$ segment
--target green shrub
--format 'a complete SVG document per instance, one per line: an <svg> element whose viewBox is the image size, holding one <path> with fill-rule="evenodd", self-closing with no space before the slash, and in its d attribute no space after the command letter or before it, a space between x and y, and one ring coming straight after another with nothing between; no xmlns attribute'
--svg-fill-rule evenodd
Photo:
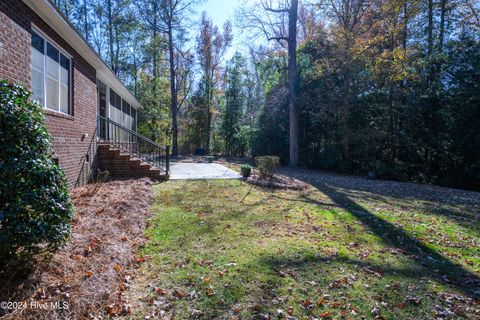
<svg viewBox="0 0 480 320"><path fill-rule="evenodd" d="M278 168L280 164L280 161L278 156L261 156L255 158L260 174L263 177L272 177L276 168Z"/></svg>
<svg viewBox="0 0 480 320"><path fill-rule="evenodd" d="M242 164L240 167L241 171L241 175L245 178L248 178L250 176L252 167L248 164Z"/></svg>
<svg viewBox="0 0 480 320"><path fill-rule="evenodd" d="M207 156L206 158L209 163L212 163L214 159L214 156Z"/></svg>
<svg viewBox="0 0 480 320"><path fill-rule="evenodd" d="M66 181L62 170L50 159L49 155L51 144L47 130L43 123L44 119L41 107L30 100L30 93L22 86L0 81L0 258L4 262L13 257L27 257L40 251L54 250L65 241L70 233L70 223L73 213L73 207L69 195Z"/></svg>

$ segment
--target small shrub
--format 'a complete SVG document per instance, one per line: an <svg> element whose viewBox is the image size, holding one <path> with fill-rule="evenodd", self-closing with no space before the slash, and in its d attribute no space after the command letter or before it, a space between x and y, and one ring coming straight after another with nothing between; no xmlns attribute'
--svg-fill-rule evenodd
<svg viewBox="0 0 480 320"><path fill-rule="evenodd" d="M263 177L272 177L276 168L278 168L280 164L280 161L278 156L261 156L255 158L260 174Z"/></svg>
<svg viewBox="0 0 480 320"><path fill-rule="evenodd" d="M209 163L212 163L214 159L214 156L207 156L206 158Z"/></svg>
<svg viewBox="0 0 480 320"><path fill-rule="evenodd" d="M64 242L70 233L70 223L73 213L73 208L68 191L67 185L63 172L50 158L51 142L44 123L44 117L41 107L30 100L30 93L22 86L0 81L0 244L0 259L5 262L14 257L27 257L42 250L54 250Z"/></svg>
<svg viewBox="0 0 480 320"><path fill-rule="evenodd" d="M248 178L250 176L252 167L248 164L242 164L240 167L241 171L241 175L245 178Z"/></svg>

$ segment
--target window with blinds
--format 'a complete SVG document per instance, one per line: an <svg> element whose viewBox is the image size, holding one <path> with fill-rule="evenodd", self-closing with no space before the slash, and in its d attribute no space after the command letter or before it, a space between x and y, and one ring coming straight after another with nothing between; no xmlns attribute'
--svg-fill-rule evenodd
<svg viewBox="0 0 480 320"><path fill-rule="evenodd" d="M71 115L71 60L54 45L45 38L33 31L32 33L31 52L32 88L32 99L36 100L45 108Z"/></svg>

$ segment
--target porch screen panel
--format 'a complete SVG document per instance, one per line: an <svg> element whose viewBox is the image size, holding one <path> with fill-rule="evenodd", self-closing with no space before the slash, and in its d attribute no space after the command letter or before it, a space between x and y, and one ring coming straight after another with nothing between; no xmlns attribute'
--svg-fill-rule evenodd
<svg viewBox="0 0 480 320"><path fill-rule="evenodd" d="M128 108L129 112L127 118L128 126L130 130L133 130L133 126L131 114L131 110L134 109L130 106L132 105L128 105Z"/></svg>
<svg viewBox="0 0 480 320"><path fill-rule="evenodd" d="M131 127L129 122L130 112L130 105L124 100L122 100L122 118L123 126L131 130ZM128 140L128 137L127 138Z"/></svg>
<svg viewBox="0 0 480 320"><path fill-rule="evenodd" d="M136 113L137 115L136 109L132 108L131 110L132 122L132 130L136 131L137 130L136 125L136 116L137 118Z"/></svg>
<svg viewBox="0 0 480 320"><path fill-rule="evenodd" d="M116 108L115 107L116 94L111 88L110 90L110 94L109 113L109 119L115 121L115 117L116 111L115 113ZM109 134L113 139L113 130L114 130L112 125L109 125Z"/></svg>
<svg viewBox="0 0 480 320"><path fill-rule="evenodd" d="M122 99L121 98L117 93L115 102L116 114L115 119L114 121L119 124L122 125L122 110L121 103ZM125 136L126 136L125 132L122 130L120 130L119 134L120 132L119 138L123 141L125 140Z"/></svg>
<svg viewBox="0 0 480 320"><path fill-rule="evenodd" d="M115 93L111 88L110 91L109 118L110 119L121 126L122 126L130 130L136 130L136 110L126 101L119 95ZM116 138L122 141L128 141L132 139L130 134L124 130L117 129ZM112 125L110 129L110 134L112 134Z"/></svg>
<svg viewBox="0 0 480 320"><path fill-rule="evenodd" d="M133 130L132 119L131 114L131 110L134 109L130 106L132 105L129 105L129 114L127 120L128 118L128 123L130 130L134 131Z"/></svg>

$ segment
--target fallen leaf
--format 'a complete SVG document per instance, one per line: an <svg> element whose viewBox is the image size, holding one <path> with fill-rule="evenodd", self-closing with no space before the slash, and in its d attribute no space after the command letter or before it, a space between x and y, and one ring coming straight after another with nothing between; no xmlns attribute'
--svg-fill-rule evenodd
<svg viewBox="0 0 480 320"><path fill-rule="evenodd" d="M207 289L206 287L206 292L207 296L211 296L215 295L215 293L213 289L214 288L209 287Z"/></svg>
<svg viewBox="0 0 480 320"><path fill-rule="evenodd" d="M167 293L164 289L156 287L154 290L156 293L162 296L165 296Z"/></svg>
<svg viewBox="0 0 480 320"><path fill-rule="evenodd" d="M325 299L323 297L319 298L316 302L317 306L321 306L325 303Z"/></svg>
<svg viewBox="0 0 480 320"><path fill-rule="evenodd" d="M181 290L177 289L176 288L173 292L174 297L179 298L179 299L184 298L187 294Z"/></svg>
<svg viewBox="0 0 480 320"><path fill-rule="evenodd" d="M301 303L303 307L307 309L311 307L312 305L312 304L311 300L307 299L306 299L301 302Z"/></svg>
<svg viewBox="0 0 480 320"><path fill-rule="evenodd" d="M262 311L261 310L262 306L259 304L257 303L253 305L251 309L256 312Z"/></svg>
<svg viewBox="0 0 480 320"><path fill-rule="evenodd" d="M141 263L145 262L145 258L143 257L136 257L135 260L135 262L140 263Z"/></svg>

